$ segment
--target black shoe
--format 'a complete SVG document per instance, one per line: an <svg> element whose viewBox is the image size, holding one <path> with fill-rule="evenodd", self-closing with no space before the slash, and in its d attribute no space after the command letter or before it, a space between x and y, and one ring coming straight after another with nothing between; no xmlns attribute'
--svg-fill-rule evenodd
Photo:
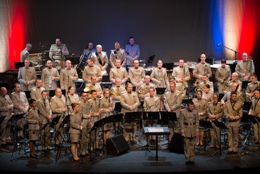
<svg viewBox="0 0 260 174"><path fill-rule="evenodd" d="M239 153L234 151L232 154L235 155Z"/></svg>
<svg viewBox="0 0 260 174"><path fill-rule="evenodd" d="M190 164L194 165L196 163L193 161L189 161Z"/></svg>
<svg viewBox="0 0 260 174"><path fill-rule="evenodd" d="M81 160L79 159L77 160L73 158L74 163L75 162L79 162Z"/></svg>
<svg viewBox="0 0 260 174"><path fill-rule="evenodd" d="M40 154L36 154L38 153L34 154L34 156L39 157L42 155Z"/></svg>
<svg viewBox="0 0 260 174"><path fill-rule="evenodd" d="M31 155L30 153L30 158L36 158L36 159L38 158L34 155Z"/></svg>
<svg viewBox="0 0 260 174"><path fill-rule="evenodd" d="M190 161L186 161L185 164L188 165L190 164Z"/></svg>

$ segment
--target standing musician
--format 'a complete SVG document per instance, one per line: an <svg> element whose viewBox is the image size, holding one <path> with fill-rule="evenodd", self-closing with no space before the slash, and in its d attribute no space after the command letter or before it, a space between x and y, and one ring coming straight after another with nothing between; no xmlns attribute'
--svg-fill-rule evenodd
<svg viewBox="0 0 260 174"><path fill-rule="evenodd" d="M76 69L73 68L70 60L66 60L66 66L65 68L61 70L60 75L60 86L63 91L65 89L67 91L69 86L71 86L76 87L75 82L76 81L78 80L78 74L76 70Z"/></svg>
<svg viewBox="0 0 260 174"><path fill-rule="evenodd" d="M26 115L28 112L29 107L29 103L27 98L25 92L21 91L21 87L19 83L15 83L14 91L11 94L11 99L14 105L13 109L14 115L20 114L24 114L23 118L20 119L16 121L17 126L22 129L18 131L16 136L17 136L21 138L22 137L23 139L24 135L23 133L25 121Z"/></svg>
<svg viewBox="0 0 260 174"><path fill-rule="evenodd" d="M35 68L33 67L29 67L30 63L30 62L27 58L24 62L25 67L20 67L18 71L18 80L21 86L21 90L26 91L30 90L34 85L35 87L35 82L37 77L36 74Z"/></svg>
<svg viewBox="0 0 260 174"><path fill-rule="evenodd" d="M36 107L36 101L35 99L31 99L29 103L30 104L30 108L28 112L27 118L28 126L29 140L30 140L29 144L30 152L30 158L38 158L36 157L40 155L36 153L35 148L36 140L40 139L39 138L40 124L40 118L38 114L38 111Z"/></svg>
<svg viewBox="0 0 260 174"><path fill-rule="evenodd" d="M84 57L85 55L87 58L88 59L91 55L91 54L96 52L96 50L97 49L93 48L93 43L91 42L89 42L87 48L83 50Z"/></svg>
<svg viewBox="0 0 260 174"><path fill-rule="evenodd" d="M115 62L115 68L110 69L110 74L109 79L110 77L110 82L112 82L112 86L116 85L115 84L115 80L118 78L122 79L121 80L121 85L124 86L125 86L125 84L128 79L128 74L125 67L121 67L121 62L118 58Z"/></svg>
<svg viewBox="0 0 260 174"><path fill-rule="evenodd" d="M249 115L250 115L254 116L256 121L253 125L255 141L255 144L260 144L260 120L259 122L260 118L260 100L259 102L260 96L260 89L258 88L259 89L255 89L254 94L254 95L251 100L252 100L251 106L249 111Z"/></svg>
<svg viewBox="0 0 260 174"><path fill-rule="evenodd" d="M176 83L172 82L171 84L170 82L170 90L165 92L163 95L163 100L165 109L169 112L175 112L176 114L177 121L171 122L173 121L168 121L168 125L170 130L170 134L169 138L170 142L172 138L174 133L179 133L180 131L179 123L178 120L179 118L181 105L183 97L181 92L177 90L176 89Z"/></svg>
<svg viewBox="0 0 260 174"><path fill-rule="evenodd" d="M90 91L91 97L88 101L91 107L90 106L91 121L93 124L97 121L100 120L100 111L99 113L100 107L100 100L97 96L97 91L93 90ZM94 142L95 151L96 150L100 150L99 145L99 131L100 127L96 129L94 133L94 130L91 134L91 141Z"/></svg>
<svg viewBox="0 0 260 174"><path fill-rule="evenodd" d="M226 92L224 96L222 97L221 102L223 104L225 104L225 102L231 99L231 94L232 92L236 92L237 96L236 95L237 100L241 100L239 101L244 102L244 98L243 93L242 93L237 90L239 87L237 83L233 83L231 87L231 90Z"/></svg>
<svg viewBox="0 0 260 174"><path fill-rule="evenodd" d="M190 73L188 68L186 64L185 66L185 62L184 59L180 59L179 62L179 66L173 68L172 76L175 77L176 85L180 89L184 89L182 90L183 94L183 97L187 96L186 95L186 91L188 87L188 82L186 81L190 80Z"/></svg>
<svg viewBox="0 0 260 174"><path fill-rule="evenodd" d="M97 65L101 70L102 74L103 75L101 76L106 75L108 74L107 72L108 60L107 53L103 51L102 50L102 46L98 44L97 46L96 44L96 50L97 52L91 54L91 57L94 61L95 65Z"/></svg>
<svg viewBox="0 0 260 174"><path fill-rule="evenodd" d="M13 113L13 109L14 105L10 97L7 93L8 92L6 88L5 87L1 87L0 90L0 118L1 116L5 116L5 117L0 127L0 145L6 144L7 141L11 141L11 135L10 137L11 131L11 123L10 118L12 117Z"/></svg>
<svg viewBox="0 0 260 174"><path fill-rule="evenodd" d="M69 115L72 114L73 110L71 104L74 103L78 103L80 99L77 93L75 93L75 89L76 90L74 86L69 86L68 88L68 92L66 96L66 104L68 109L68 113Z"/></svg>
<svg viewBox="0 0 260 174"><path fill-rule="evenodd" d="M83 71L82 77L86 84L91 82L91 78L92 76L96 76L97 78L97 82L100 82L102 78L102 73L100 67L98 67L98 66L94 64L94 60L93 58L89 58L87 61L87 67L86 65Z"/></svg>
<svg viewBox="0 0 260 174"><path fill-rule="evenodd" d="M52 62L53 61L49 60L46 62L46 66L48 66L42 70L41 78L43 83L43 87L47 90L55 90L57 87L57 82L58 82L60 78L59 77L59 73L57 69L57 68L52 67Z"/></svg>
<svg viewBox="0 0 260 174"><path fill-rule="evenodd" d="M77 147L80 141L80 139L83 127L85 126L82 120L82 113L78 110L80 110L79 105L78 103L73 103L72 102L71 107L73 110L71 114L70 115L70 123L69 134L70 140L72 144L71 145L71 150L74 162L79 162L80 160L78 156L78 147Z"/></svg>
<svg viewBox="0 0 260 174"><path fill-rule="evenodd" d="M217 82L218 86L218 91L219 93L223 93L223 94L230 89L229 83L231 75L231 71L230 66L226 64L226 60L224 59L221 60L221 65L217 70L215 74L215 78Z"/></svg>
<svg viewBox="0 0 260 174"><path fill-rule="evenodd" d="M242 61L238 61L235 68L235 72L237 72L239 77L239 80L242 81L249 81L250 76L255 73L255 68L253 60L248 58L248 55L245 51L242 55L243 60Z"/></svg>
<svg viewBox="0 0 260 174"><path fill-rule="evenodd" d="M237 94L236 92L232 92L231 95L231 99L225 103L224 112L224 116L225 116L227 120L226 125L228 129L227 128L228 138L228 154L237 154L237 150L239 142L239 130L240 126L241 118L243 114L243 110L242 109L244 102L237 100Z"/></svg>
<svg viewBox="0 0 260 174"><path fill-rule="evenodd" d="M245 93L246 99L244 99L248 102L252 101L251 100L251 97L255 96L254 95L254 91L258 88L260 88L260 81L259 83L257 75L253 74L250 78L251 82L247 84L247 87Z"/></svg>
<svg viewBox="0 0 260 174"><path fill-rule="evenodd" d="M63 69L64 67L65 56L69 55L69 52L65 43L64 45L59 37L57 39L56 37L55 44L51 44L50 50L49 52L49 56L53 62L54 63L54 67L57 67L57 69Z"/></svg>
<svg viewBox="0 0 260 174"><path fill-rule="evenodd" d="M213 75L212 74L211 68L209 63L206 63L206 56L203 52L203 54L201 54L200 59L201 61L195 65L195 67L193 71L193 76L198 80L198 84L199 83L204 80L202 78L206 76L209 78Z"/></svg>
<svg viewBox="0 0 260 174"><path fill-rule="evenodd" d="M185 163L186 165L190 164L194 164L195 152L195 140L199 133L199 117L198 112L194 107L194 103L191 101L190 100L187 104L187 108L182 109L180 112L179 122L180 124L180 131L182 135L184 138L184 152L186 160Z"/></svg>
<svg viewBox="0 0 260 174"><path fill-rule="evenodd" d="M213 101L209 102L208 101L207 108L207 117L209 122L211 122L212 128L210 128L210 132L211 142L210 147L213 148L220 148L220 133L221 129L215 125L213 121L222 122L223 110L221 102L218 101L218 94L214 94L213 97Z"/></svg>
<svg viewBox="0 0 260 174"><path fill-rule="evenodd" d="M126 86L126 88L127 92L123 94L120 98L120 102L122 106L121 113L132 112L136 112L139 105L140 105L140 101L139 101L137 93L132 91L133 89L133 85L130 83L129 82ZM135 132L136 126L136 122L134 121L125 120L125 117L123 120L124 124L124 128L123 132L125 140L128 141L134 142Z"/></svg>
<svg viewBox="0 0 260 174"><path fill-rule="evenodd" d="M40 99L36 101L36 103L38 110L39 115L41 122L40 120L41 126L41 133L40 131L41 137L41 142L42 150L45 151L50 150L50 146L51 142L50 141L51 137L50 132L50 124L52 120L52 113L50 103L48 99L48 91L44 90L41 93L41 97Z"/></svg>
<svg viewBox="0 0 260 174"><path fill-rule="evenodd" d="M56 88L55 90L55 94L51 99L50 101L51 105L52 114L52 118L56 118L54 117L60 116L60 119L59 119L57 124L54 127L54 131L56 132L58 130L60 131L61 135L63 135L64 129L63 125L61 125L66 115L67 117L68 113L68 110L66 104L66 99L62 92L61 88ZM55 137L55 145L58 146L59 142L62 142L62 137L59 136L58 139L55 133L54 137Z"/></svg>
<svg viewBox="0 0 260 174"><path fill-rule="evenodd" d="M135 44L135 42L134 37L130 37L129 40L129 44L125 45L126 59L126 69L128 72L128 67L133 65L133 61L135 60L139 60L140 54L140 49L138 44Z"/></svg>
<svg viewBox="0 0 260 174"><path fill-rule="evenodd" d="M202 96L202 91L198 90L196 94L197 94L197 98L193 98L192 100L194 104L195 109L198 111L199 119L200 120L204 120L206 119L207 105L207 100L203 99ZM199 134L197 138L197 145L199 146L203 146L204 129L204 128L205 127L201 126L199 128Z"/></svg>
<svg viewBox="0 0 260 174"><path fill-rule="evenodd" d="M32 48L32 44L28 43L27 43L25 48L21 51L20 56L20 62L24 62L26 59L30 59L30 53L29 52Z"/></svg>
<svg viewBox="0 0 260 174"><path fill-rule="evenodd" d="M89 131L93 125L91 121L91 106L88 100L88 93L84 91L82 91L81 94L81 98L79 102L79 112L81 113L82 117L82 121L84 126L83 126L81 134L80 145L80 157L84 157L89 156L88 148L89 140Z"/></svg>
<svg viewBox="0 0 260 174"><path fill-rule="evenodd" d="M145 111L148 112L159 112L160 110L160 99L159 97L155 95L155 89L154 87L150 87L149 89L149 93L150 95L144 99L144 103L143 106ZM151 126L156 127L157 125L158 120L156 119L152 120L148 120L147 118L146 123L144 123L144 125L149 126ZM156 139L156 135L151 135L153 136L149 136L149 139L151 143L155 143Z"/></svg>
<svg viewBox="0 0 260 174"><path fill-rule="evenodd" d="M166 68L164 68L162 67L163 63L162 60L159 59L157 62L157 67L153 69L153 70L151 74L151 78L152 82L157 86L155 87L165 87L165 89L168 85L169 84L169 80L167 74Z"/></svg>
<svg viewBox="0 0 260 174"><path fill-rule="evenodd" d="M99 109L101 119L105 118L106 117L110 117L108 116L113 115L114 105L114 104L110 95L110 90L107 88L106 87L103 91L103 95L101 99L100 100L100 111ZM106 123L103 127L103 137L104 147L102 148L106 148L105 147L107 139L110 137L110 130L114 129L113 128L113 124L112 122L110 123Z"/></svg>
<svg viewBox="0 0 260 174"><path fill-rule="evenodd" d="M134 85L133 86L137 87L136 88L137 91L138 89L141 85L142 85L144 77L145 77L145 72L144 68L139 66L139 60L134 60L133 64L134 66L129 68L129 73L128 71L129 77L130 82Z"/></svg>
<svg viewBox="0 0 260 174"><path fill-rule="evenodd" d="M125 67L126 61L126 54L124 49L120 48L120 43L116 42L115 45L115 49L113 50L111 50L110 58L110 62L111 68L114 68L115 66L114 64L115 60L119 59L121 63L121 66L124 67Z"/></svg>

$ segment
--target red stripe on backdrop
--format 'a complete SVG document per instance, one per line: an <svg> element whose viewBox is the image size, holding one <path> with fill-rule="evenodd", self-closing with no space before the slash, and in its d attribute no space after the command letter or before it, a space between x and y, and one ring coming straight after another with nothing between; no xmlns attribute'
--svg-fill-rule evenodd
<svg viewBox="0 0 260 174"><path fill-rule="evenodd" d="M20 53L25 47L25 39L26 37L25 32L25 28L27 24L26 18L26 13L27 1L19 0L15 0L13 1L9 1L11 2L10 7L11 19L8 36L8 58L12 69L13 67L14 69L14 62L20 61Z"/></svg>
<svg viewBox="0 0 260 174"><path fill-rule="evenodd" d="M241 14L242 20L242 26L240 36L239 44L238 49L240 53L245 52L247 52L249 56L251 55L254 48L255 46L256 48L255 42L256 42L258 27L258 19L260 15L259 12L259 4L258 0L245 0L244 3L243 10L243 14ZM238 57L239 60L242 59L242 55Z"/></svg>

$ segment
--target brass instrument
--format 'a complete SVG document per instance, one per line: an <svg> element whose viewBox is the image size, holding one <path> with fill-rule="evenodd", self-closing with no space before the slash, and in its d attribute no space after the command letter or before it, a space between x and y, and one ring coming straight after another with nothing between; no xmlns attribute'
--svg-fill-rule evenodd
<svg viewBox="0 0 260 174"><path fill-rule="evenodd" d="M90 85L91 84L87 84L84 89L84 93L85 92L89 93L92 89Z"/></svg>
<svg viewBox="0 0 260 174"><path fill-rule="evenodd" d="M113 88L111 88L110 93L112 96L116 96L117 97L121 96L119 89L118 91Z"/></svg>

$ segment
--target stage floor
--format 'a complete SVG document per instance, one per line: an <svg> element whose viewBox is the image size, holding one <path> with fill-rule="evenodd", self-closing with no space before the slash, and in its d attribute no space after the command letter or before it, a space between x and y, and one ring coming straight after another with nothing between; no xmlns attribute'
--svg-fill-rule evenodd
<svg viewBox="0 0 260 174"><path fill-rule="evenodd" d="M235 156L227 155L227 148L225 144L223 144L221 150L213 149L209 147L209 142L206 147L196 146L195 165L185 165L185 157L183 153L177 153L170 150L169 143L165 137L166 136L160 136L158 146L158 161L154 160L156 153L154 144L150 144L148 149L146 145L146 136L140 133L136 138L134 143L129 143L130 150L122 154L116 155L111 155L99 153L92 153L92 158L80 158L80 162L74 162L62 153L60 158L56 161L55 159L56 155L55 149L51 150L46 156L44 153L37 159L29 158L29 154L25 154L16 149L12 156L14 145L8 144L1 148L0 155L0 165L1 171L8 172L53 172L71 172L106 173L156 173L189 172L200 172L212 173L224 171L243 171L245 172L260 168L260 145L252 143L249 136L248 142L243 147L244 139L241 139L239 147L239 154ZM39 145L39 152L41 152L41 148Z"/></svg>

